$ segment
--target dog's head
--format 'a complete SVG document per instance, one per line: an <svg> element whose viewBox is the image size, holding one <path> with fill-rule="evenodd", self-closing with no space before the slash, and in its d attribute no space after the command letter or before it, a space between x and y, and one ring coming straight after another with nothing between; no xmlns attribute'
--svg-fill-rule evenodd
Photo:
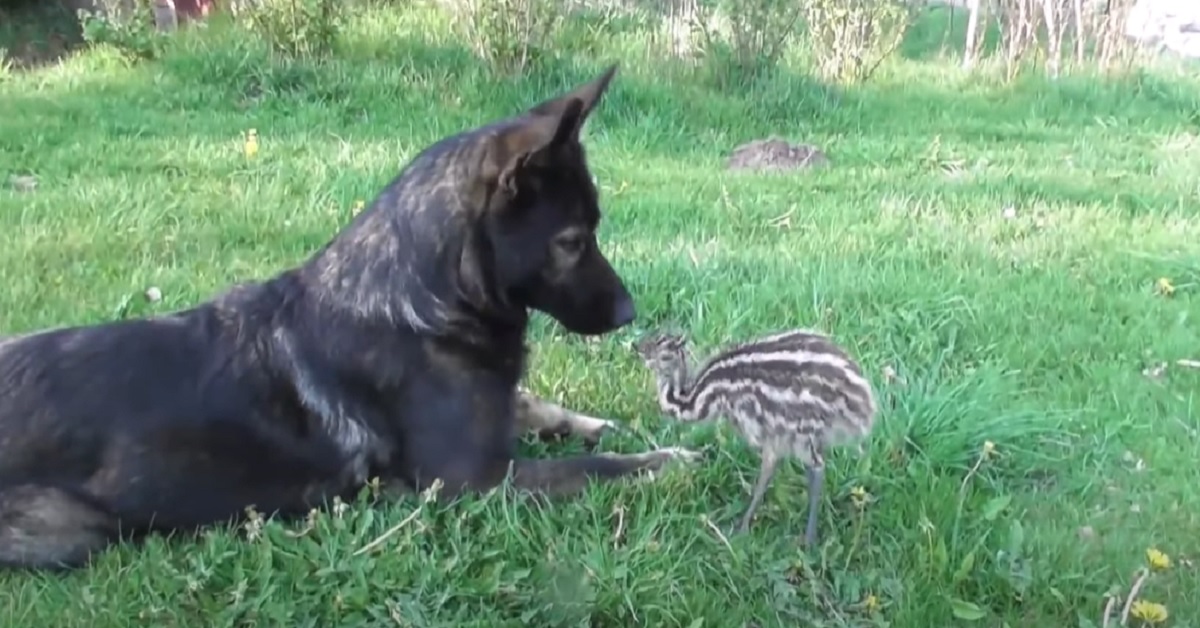
<svg viewBox="0 0 1200 628"><path fill-rule="evenodd" d="M482 135L468 185L475 212L476 237L463 259L474 266L472 274L486 275L487 292L508 307L544 311L572 332L591 335L607 333L631 323L636 317L633 298L598 246L596 232L601 216L598 196L579 136L582 126L595 110L617 69L614 65L596 79L569 92L535 106L522 115L489 128Z"/></svg>
<svg viewBox="0 0 1200 628"><path fill-rule="evenodd" d="M606 333L631 323L636 316L632 297L597 245L596 231L601 217L598 196L580 139L580 130L599 102L616 71L615 65L594 80L515 116L448 137L422 150L365 210L305 266L310 285L327 305L352 312L356 317L402 322L420 333L464 337L487 327L524 328L530 309L547 313L572 332L591 335Z"/></svg>

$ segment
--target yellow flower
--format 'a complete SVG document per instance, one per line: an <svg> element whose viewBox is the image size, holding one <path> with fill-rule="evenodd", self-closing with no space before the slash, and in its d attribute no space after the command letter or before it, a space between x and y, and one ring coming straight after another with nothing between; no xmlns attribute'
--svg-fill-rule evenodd
<svg viewBox="0 0 1200 628"><path fill-rule="evenodd" d="M258 151L258 142L256 129L248 129L247 137L246 135L244 150L247 157L250 158L254 157Z"/></svg>
<svg viewBox="0 0 1200 628"><path fill-rule="evenodd" d="M1168 278L1159 278L1156 284L1159 292L1165 296L1169 296L1173 294L1176 289Z"/></svg>
<svg viewBox="0 0 1200 628"><path fill-rule="evenodd" d="M1147 623L1160 623L1164 621L1169 617L1169 613L1164 605L1140 600L1136 600L1132 606L1131 612L1132 616Z"/></svg>
<svg viewBox="0 0 1200 628"><path fill-rule="evenodd" d="M353 214L357 214L362 211L365 206L365 201L361 200L356 200L353 206L353 211L352 209Z"/></svg>
<svg viewBox="0 0 1200 628"><path fill-rule="evenodd" d="M863 486L855 486L850 491L852 500L854 505L861 508L868 502L871 496Z"/></svg>
<svg viewBox="0 0 1200 628"><path fill-rule="evenodd" d="M1155 570L1164 570L1169 568L1171 564L1170 557L1161 551L1155 548L1150 548L1146 550L1147 563Z"/></svg>
<svg viewBox="0 0 1200 628"><path fill-rule="evenodd" d="M995 454L995 443L989 440L985 440L983 447L983 453L986 457Z"/></svg>
<svg viewBox="0 0 1200 628"><path fill-rule="evenodd" d="M863 602L864 607L867 612L872 614L878 611L880 604L878 598L873 594L868 594Z"/></svg>

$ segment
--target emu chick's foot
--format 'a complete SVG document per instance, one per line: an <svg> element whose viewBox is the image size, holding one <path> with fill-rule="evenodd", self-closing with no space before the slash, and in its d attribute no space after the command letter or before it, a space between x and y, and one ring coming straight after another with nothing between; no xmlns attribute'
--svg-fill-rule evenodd
<svg viewBox="0 0 1200 628"><path fill-rule="evenodd" d="M769 450L764 450L761 455L760 470L753 491L749 505L735 532L739 534L748 532L752 520L764 497L765 493L771 482L775 473L778 461L777 455Z"/></svg>

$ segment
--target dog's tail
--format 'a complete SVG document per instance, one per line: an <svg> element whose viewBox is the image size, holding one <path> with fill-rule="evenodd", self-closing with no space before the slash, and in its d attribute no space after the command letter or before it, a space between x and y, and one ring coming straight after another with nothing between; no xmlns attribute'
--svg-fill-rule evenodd
<svg viewBox="0 0 1200 628"><path fill-rule="evenodd" d="M0 486L0 566L12 568L27 568L57 570L81 566L87 562L92 554L105 548L111 541L116 528L114 518L100 505L82 493L61 487L32 484Z"/></svg>

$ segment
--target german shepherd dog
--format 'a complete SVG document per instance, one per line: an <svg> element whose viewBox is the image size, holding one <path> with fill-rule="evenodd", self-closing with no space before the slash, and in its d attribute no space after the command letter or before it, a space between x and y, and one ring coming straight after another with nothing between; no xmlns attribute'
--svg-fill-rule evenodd
<svg viewBox="0 0 1200 628"><path fill-rule="evenodd" d="M615 64L594 80L521 113L438 141L420 152L352 222L304 263L263 281L239 285L203 304L164 316L46 330L0 340L0 565L19 568L65 569L86 565L92 556L122 538L236 521L251 504L260 512L295 517L338 496L349 500L371 477L421 491L440 478L445 497L510 485L543 496L573 494L593 479L612 480L697 457L695 452L667 447L635 454L593 454L547 460L517 459L515 450L522 431L564 431L595 439L610 422L564 409L521 390L530 310L545 312L574 334L600 336L635 320L634 300L596 244L601 211L578 133L618 70Z"/></svg>

